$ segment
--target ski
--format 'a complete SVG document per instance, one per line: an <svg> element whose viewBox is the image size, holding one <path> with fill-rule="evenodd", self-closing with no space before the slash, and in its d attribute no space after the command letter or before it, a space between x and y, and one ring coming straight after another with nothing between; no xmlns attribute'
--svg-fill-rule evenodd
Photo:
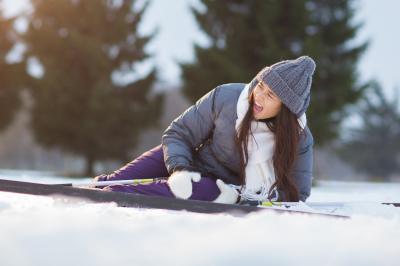
<svg viewBox="0 0 400 266"><path fill-rule="evenodd" d="M258 211L269 211L277 213L295 213L330 217L341 218L349 218L349 216L313 210L312 211L295 209L288 208L285 204L278 206L278 204L273 204L276 206L256 206L232 204L225 204L194 200L185 200L181 199L142 195L130 193L114 192L104 191L96 189L80 188L68 186L49 184L44 184L27 182L8 180L0 180L0 191L33 195L58 197L58 195L70 197L86 199L92 202L103 203L113 202L122 207L158 209L181 211L185 210L190 212L203 213L227 213L232 215L239 216Z"/></svg>
<svg viewBox="0 0 400 266"><path fill-rule="evenodd" d="M78 187L95 187L97 186L102 187L110 185L114 185L119 184L119 185L126 184L142 184L152 182L158 180L166 179L166 177L156 177L158 178L138 179L125 180L103 181L99 181L93 182L95 181L83 182L72 183L56 184L58 185ZM325 207L342 207L347 203L343 202L307 202L308 207L314 207L318 208ZM277 205L289 207L300 205L298 202L280 202L273 204L270 202L253 202L253 205L274 206L279 206ZM400 203L394 202L384 202L379 204L389 205L393 205L395 207L400 207Z"/></svg>

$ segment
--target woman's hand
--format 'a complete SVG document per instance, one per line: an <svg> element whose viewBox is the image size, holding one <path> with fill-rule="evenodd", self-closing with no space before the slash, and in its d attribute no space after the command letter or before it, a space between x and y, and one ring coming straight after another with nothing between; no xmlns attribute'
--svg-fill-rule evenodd
<svg viewBox="0 0 400 266"><path fill-rule="evenodd" d="M171 191L177 198L186 199L188 199L192 194L192 181L197 182L199 182L201 178L201 174L197 172L193 172L182 170L181 171L177 171L172 174L168 179L168 184Z"/></svg>
<svg viewBox="0 0 400 266"><path fill-rule="evenodd" d="M212 202L220 203L233 204L237 202L239 196L239 192L233 187L224 183L221 179L217 179L216 183L221 192L220 191L220 195Z"/></svg>

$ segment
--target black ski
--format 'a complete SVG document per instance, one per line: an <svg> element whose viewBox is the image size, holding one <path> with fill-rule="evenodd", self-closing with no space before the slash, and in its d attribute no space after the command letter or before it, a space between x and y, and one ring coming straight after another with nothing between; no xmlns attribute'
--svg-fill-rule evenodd
<svg viewBox="0 0 400 266"><path fill-rule="evenodd" d="M200 213L227 213L239 216L258 211L270 211L280 213L299 213L303 214L345 218L349 218L349 216L334 214L309 212L267 208L262 207L230 204L223 204L204 201L192 200L186 200L153 196L140 195L131 193L111 192L99 190L64 186L60 185L52 185L18 181L4 180L0 180L0 191L34 195L51 196L55 196L59 195L77 198L87 199L93 202L114 202L121 207L146 208L174 210L180 211L183 210Z"/></svg>

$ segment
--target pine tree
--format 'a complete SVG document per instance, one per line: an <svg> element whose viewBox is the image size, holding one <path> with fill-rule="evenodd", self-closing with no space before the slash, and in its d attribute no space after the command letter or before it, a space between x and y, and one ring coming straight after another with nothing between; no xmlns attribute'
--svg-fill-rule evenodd
<svg viewBox="0 0 400 266"><path fill-rule="evenodd" d="M12 121L21 105L21 101L19 96L20 90L23 86L24 62L8 62L7 57L14 46L17 42L17 35L14 29L13 24L16 18L5 18L2 14L1 8L0 11L0 130L4 130Z"/></svg>
<svg viewBox="0 0 400 266"><path fill-rule="evenodd" d="M340 145L337 151L343 159L352 164L355 168L361 172L367 173L376 179L385 180L391 175L400 173L400 116L399 101L400 97L398 90L394 90L396 93L391 102L384 95L381 86L376 82L371 82L370 89L361 102L358 112L362 122L361 126L349 129L351 138Z"/></svg>
<svg viewBox="0 0 400 266"><path fill-rule="evenodd" d="M293 59L304 54L308 55L315 59L317 66L311 91L311 103L307 112L308 124L313 133L316 145L320 145L337 137L340 131L339 124L347 115L345 106L356 103L364 93L366 85L358 85L357 80L356 63L367 46L367 42L357 45L351 43L361 25L354 24L354 2L349 0L328 1L322 0L249 0L245 1L231 0L222 1L202 0L204 9L191 8L200 27L209 38L210 43L208 47L195 46L195 63L182 63L183 91L184 95L192 102L219 84L233 82L249 82L259 70L266 66L284 59Z"/></svg>
<svg viewBox="0 0 400 266"><path fill-rule="evenodd" d="M150 56L143 50L154 34L142 37L138 33L138 26L149 2L138 8L135 1L124 1L98 0L94 1L66 0L32 0L33 12L29 20L29 27L24 37L27 47L27 57L36 57L45 70L43 76L33 80L31 85L34 98L32 125L36 139L45 147L57 147L71 153L84 156L87 162L86 175L93 175L93 165L96 160L111 159L125 161L129 159L129 153L137 143L140 132L149 127L157 126L161 112L163 100L162 95L152 95L151 87L156 77L155 68L146 76L128 84L121 85L111 77L117 73L135 73L134 66Z"/></svg>

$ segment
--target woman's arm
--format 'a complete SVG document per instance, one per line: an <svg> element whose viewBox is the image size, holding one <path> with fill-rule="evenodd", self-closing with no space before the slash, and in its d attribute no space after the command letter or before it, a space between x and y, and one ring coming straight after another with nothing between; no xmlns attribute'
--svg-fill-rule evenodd
<svg viewBox="0 0 400 266"><path fill-rule="evenodd" d="M168 171L171 174L176 171L180 170L195 171L199 171L193 167L193 153L194 149L204 142L210 135L214 126L213 102L217 93L218 86L199 99L195 104L190 107L174 120L164 132L162 138L162 144L164 156L164 160Z"/></svg>

